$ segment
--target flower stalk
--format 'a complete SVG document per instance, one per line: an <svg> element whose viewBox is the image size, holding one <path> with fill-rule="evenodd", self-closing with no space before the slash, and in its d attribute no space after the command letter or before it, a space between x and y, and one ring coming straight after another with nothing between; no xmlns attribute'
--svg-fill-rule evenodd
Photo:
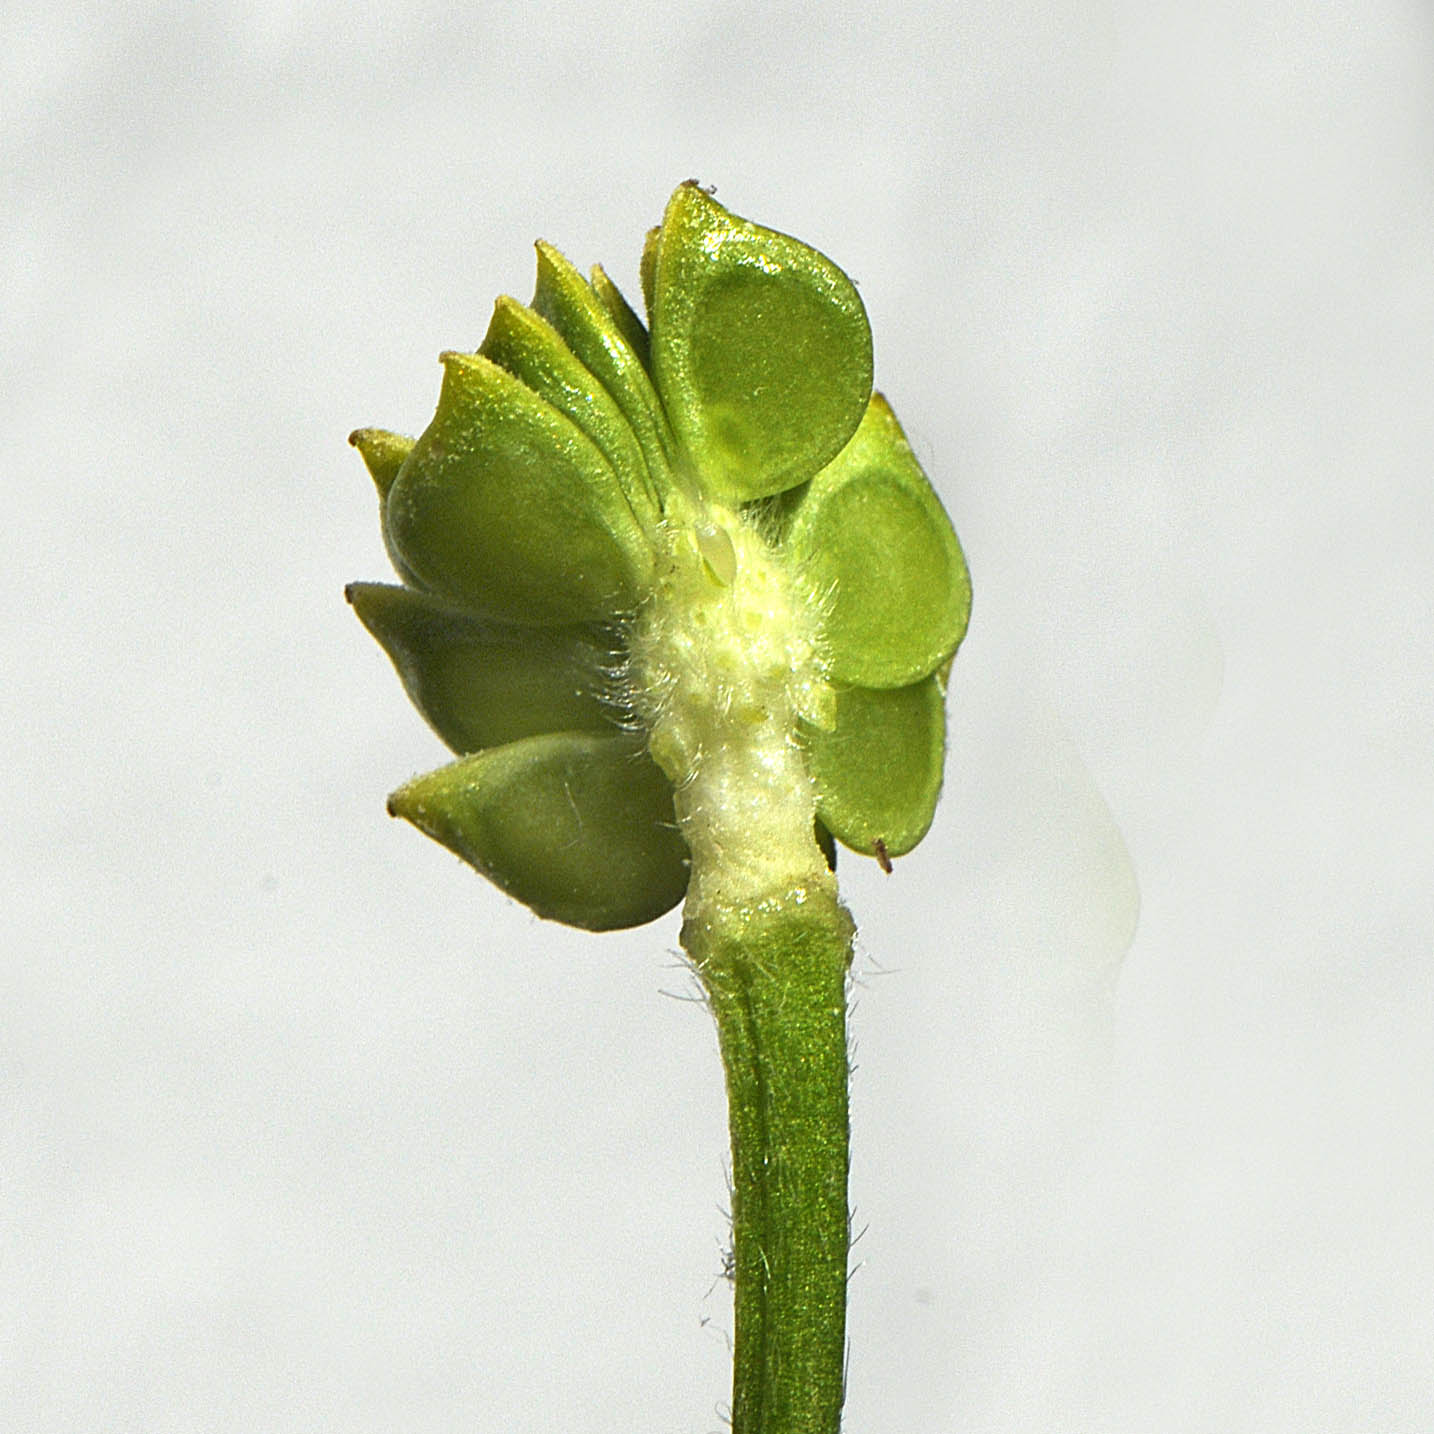
<svg viewBox="0 0 1434 1434"><path fill-rule="evenodd" d="M701 975L715 1019L726 1074L732 1154L732 1264L735 1326L732 1425L735 1434L837 1434L842 1404L849 1235L847 1060L844 994L854 928L832 892L822 890L801 902L772 902L770 909L684 931L684 941Z"/></svg>
<svg viewBox="0 0 1434 1434"><path fill-rule="evenodd" d="M848 1138L845 988L854 928L816 838L816 794L804 751L794 739L801 707L823 688L808 605L791 575L754 525L732 510L713 507L696 524L669 528L652 599L633 634L631 650L653 756L674 781L676 819L693 861L681 936L714 1014L726 1076L731 1141L732 1267L735 1330L732 1429L740 1434L836 1434L842 1398L848 1234Z"/></svg>
<svg viewBox="0 0 1434 1434"><path fill-rule="evenodd" d="M884 399L871 391L871 331L851 280L815 249L732 215L692 183L678 188L643 254L644 324L600 268L588 279L541 242L532 306L502 297L478 354L448 354L436 417L417 441L369 428L353 435L379 491L384 542L402 585L351 584L349 600L392 659L411 698L458 760L395 791L388 805L541 916L600 931L644 924L685 899L682 939L715 1014L730 1103L735 1343L732 1422L737 1434L837 1434L842 1403L849 1229L846 992L854 929L835 882L836 841L889 867L926 834L941 784L946 676L969 617L970 581L953 529Z"/></svg>

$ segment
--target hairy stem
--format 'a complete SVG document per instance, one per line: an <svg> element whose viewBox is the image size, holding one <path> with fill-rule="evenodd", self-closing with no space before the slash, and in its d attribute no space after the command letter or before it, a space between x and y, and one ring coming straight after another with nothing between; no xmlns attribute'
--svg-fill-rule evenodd
<svg viewBox="0 0 1434 1434"><path fill-rule="evenodd" d="M735 1355L732 1427L735 1434L838 1434L842 1399L848 1235L848 1140L845 984L854 929L815 837L815 792L799 730L805 712L819 714L825 685L814 647L815 613L760 531L737 512L711 507L664 529L654 596L631 632L635 703L650 732L650 750L675 785L675 813L692 860L682 939L709 993L726 1071L731 1131Z"/></svg>
<svg viewBox="0 0 1434 1434"><path fill-rule="evenodd" d="M845 983L851 948L851 921L834 899L817 899L703 926L685 925L683 938L709 993L726 1071L732 1151L732 1205L735 1342L732 1418L733 1434L837 1434L842 1404L848 1247L848 1069L845 1024Z"/></svg>

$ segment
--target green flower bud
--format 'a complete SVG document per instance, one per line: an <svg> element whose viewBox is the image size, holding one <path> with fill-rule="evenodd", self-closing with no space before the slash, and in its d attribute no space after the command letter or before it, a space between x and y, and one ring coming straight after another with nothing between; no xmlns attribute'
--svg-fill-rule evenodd
<svg viewBox="0 0 1434 1434"><path fill-rule="evenodd" d="M415 443L372 428L353 435L381 496L384 539L403 586L354 584L347 590L359 616L389 654L413 702L461 760L401 787L389 805L542 916L598 930L650 921L688 894L688 909L763 901L766 893L830 881L835 839L882 862L912 849L929 827L942 780L945 676L969 620L970 580L955 532L884 399L871 392L871 338L861 300L843 272L807 245L733 216L694 183L675 193L641 257L646 326L600 266L588 280L553 247L540 243L533 306L500 298L479 355L448 354L436 416Z"/></svg>

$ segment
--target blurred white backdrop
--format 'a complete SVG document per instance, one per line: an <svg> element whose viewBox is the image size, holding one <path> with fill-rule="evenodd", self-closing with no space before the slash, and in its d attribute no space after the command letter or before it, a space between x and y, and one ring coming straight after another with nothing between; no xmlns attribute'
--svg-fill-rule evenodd
<svg viewBox="0 0 1434 1434"><path fill-rule="evenodd" d="M854 1016L856 1245L847 1426L853 1431L1393 1434L1434 1429L1434 912L1431 601L1434 584L1434 21L1423 3L1043 3L546 5L9 3L0 53L0 397L6 466L2 713L10 774L0 856L0 1426L17 1431L718 1431L728 1389L724 1108L713 1033L674 954L677 920L598 939L538 923L382 809L387 790L443 756L340 596L345 580L386 575L370 483L344 437L361 423L418 431L433 411L440 349L476 345L498 292L527 296L538 235L635 290L641 240L675 182L695 175L736 211L816 243L858 280L875 328L878 374L954 516L975 573L976 618L955 670L946 797L930 838L888 878L850 858L843 879L863 937Z"/></svg>

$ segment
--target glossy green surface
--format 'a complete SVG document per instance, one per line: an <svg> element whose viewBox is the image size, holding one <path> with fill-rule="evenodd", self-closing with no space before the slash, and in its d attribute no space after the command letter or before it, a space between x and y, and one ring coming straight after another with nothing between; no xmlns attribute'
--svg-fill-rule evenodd
<svg viewBox="0 0 1434 1434"><path fill-rule="evenodd" d="M423 586L397 555L388 528L386 513L387 496L404 462L415 444L412 438L375 428L355 430L349 437L349 443L358 450L374 482L379 496L381 536L390 561L399 577L409 586Z"/></svg>
<svg viewBox="0 0 1434 1434"><path fill-rule="evenodd" d="M735 217L695 185L683 185L671 199L654 249L651 309L653 377L675 431L692 462L701 491L725 503L743 502L783 491L806 480L839 451L857 427L872 387L871 336L860 297L845 274L821 254L796 240Z"/></svg>
<svg viewBox="0 0 1434 1434"><path fill-rule="evenodd" d="M686 849L676 828L670 785L643 751L627 737L560 732L526 738L466 758L407 783L390 797L389 810L435 838L540 916L594 931L628 927L654 920L681 900L688 878Z"/></svg>
<svg viewBox="0 0 1434 1434"><path fill-rule="evenodd" d="M594 265L590 272L590 282L594 292L627 342L646 368L650 363L650 336L642 320L601 265Z"/></svg>
<svg viewBox="0 0 1434 1434"><path fill-rule="evenodd" d="M521 625L559 624L604 619L637 606L651 578L652 552L609 462L580 429L511 374L481 355L444 354L445 374L437 412L389 489L385 516L397 555L422 584L446 600L484 616Z"/></svg>
<svg viewBox="0 0 1434 1434"><path fill-rule="evenodd" d="M613 703L602 696L612 684L606 672L614 660L615 633L591 626L524 629L485 621L407 588L356 582L345 593L363 623L391 658L411 701L447 745L457 753L471 753L525 737L564 729L612 733L618 713Z"/></svg>
<svg viewBox="0 0 1434 1434"><path fill-rule="evenodd" d="M851 442L792 501L785 547L825 606L824 633L829 674L835 682L885 688L905 686L937 670L951 656L964 634L969 620L971 589L965 560L951 523L883 397L874 394L861 425Z"/></svg>
<svg viewBox="0 0 1434 1434"><path fill-rule="evenodd" d="M643 361L625 338L619 326L582 274L556 249L541 241L537 246L537 276L532 307L547 319L624 413L640 444L651 484L661 500L672 484L670 465L672 442L666 420Z"/></svg>
<svg viewBox="0 0 1434 1434"><path fill-rule="evenodd" d="M942 782L945 740L944 696L935 676L899 689L838 688L835 726L830 732L803 729L822 822L845 846L871 857L882 849L889 858L907 854L929 830Z"/></svg>
<svg viewBox="0 0 1434 1434"><path fill-rule="evenodd" d="M506 296L499 298L479 352L514 375L581 429L609 462L639 523L649 531L660 515L638 439L620 408L549 323L535 311Z"/></svg>

